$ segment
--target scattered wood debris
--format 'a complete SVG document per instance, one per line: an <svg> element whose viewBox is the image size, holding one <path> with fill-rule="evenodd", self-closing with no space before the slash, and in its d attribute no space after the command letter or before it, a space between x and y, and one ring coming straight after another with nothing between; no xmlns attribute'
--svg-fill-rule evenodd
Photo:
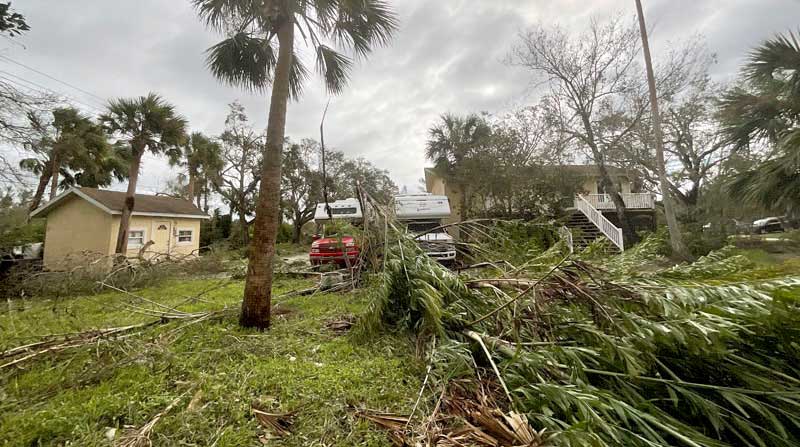
<svg viewBox="0 0 800 447"><path fill-rule="evenodd" d="M325 325L326 329L338 334L344 333L350 330L356 321L356 317L351 314L346 314L338 318L327 321Z"/></svg>

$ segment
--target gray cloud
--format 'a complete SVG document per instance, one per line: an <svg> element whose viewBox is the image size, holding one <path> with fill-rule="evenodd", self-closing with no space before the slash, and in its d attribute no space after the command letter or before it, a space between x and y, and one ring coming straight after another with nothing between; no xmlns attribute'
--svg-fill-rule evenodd
<svg viewBox="0 0 800 447"><path fill-rule="evenodd" d="M592 17L620 13L633 14L632 0L438 0L405 0L394 2L403 24L391 47L378 49L368 60L357 65L349 88L341 96L333 98L326 126L326 142L352 156L362 156L390 172L397 183L415 187L425 164L423 152L427 130L442 112L465 113L483 111L499 113L531 100L528 73L501 63L520 30L536 22L557 23L578 31ZM174 103L195 129L211 134L220 133L229 102L239 98L247 108L256 127L266 126L267 95L250 93L219 84L204 67L204 51L219 38L200 23L189 1L17 0L12 4L27 16L33 31L19 40L26 48L0 40L0 53L89 91L103 98L139 95L155 90ZM797 0L649 0L645 4L656 54L670 42L698 33L706 37L709 49L719 55L713 74L720 80L732 80L749 49L774 33L796 28L800 5ZM286 131L292 138L317 137L319 122L327 97L318 78L311 79L301 100L290 105ZM70 95L97 110L99 100L0 60L0 69ZM152 191L174 175L162 160L146 159L142 191Z"/></svg>

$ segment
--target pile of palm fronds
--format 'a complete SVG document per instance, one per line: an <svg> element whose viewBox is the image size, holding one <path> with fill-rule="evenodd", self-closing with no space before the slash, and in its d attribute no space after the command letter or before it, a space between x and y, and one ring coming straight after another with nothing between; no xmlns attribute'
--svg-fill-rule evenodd
<svg viewBox="0 0 800 447"><path fill-rule="evenodd" d="M653 237L635 249L610 259L574 254L559 242L544 252L517 263L488 262L485 268L453 272L428 259L408 235L398 232L388 241L382 283L360 325L360 331L409 331L425 341L419 345L430 345L430 400L434 402L449 381L470 378L475 382L498 381L496 401L506 401L505 414L524 415L542 445L711 446L739 445L790 446L800 442L800 276L748 280L749 261L727 248L692 263L668 268L662 261L643 267L664 253L660 237ZM453 424L469 427L470 419L456 413ZM430 429L431 423L409 427L420 433Z"/></svg>

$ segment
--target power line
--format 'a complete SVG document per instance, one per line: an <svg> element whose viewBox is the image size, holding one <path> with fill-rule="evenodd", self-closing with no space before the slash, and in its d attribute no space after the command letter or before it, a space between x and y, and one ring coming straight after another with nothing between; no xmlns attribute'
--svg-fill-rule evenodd
<svg viewBox="0 0 800 447"><path fill-rule="evenodd" d="M22 63L16 61L4 55L0 55L0 58L27 69L74 89L90 96L97 99L102 103L107 102L107 99L101 97L64 81L58 79L48 74L29 66Z"/></svg>
<svg viewBox="0 0 800 447"><path fill-rule="evenodd" d="M84 105L89 106L89 104L70 95L61 91L55 90L43 85L27 79L18 75L6 71L0 70L0 72L17 79L23 82L33 85L37 87L48 91L54 94L62 96L73 100ZM92 107L98 107L101 109L105 109L106 103L96 102L92 102ZM91 102L92 100L88 100Z"/></svg>
<svg viewBox="0 0 800 447"><path fill-rule="evenodd" d="M96 105L91 105L74 98L64 93L53 90L41 85L4 71L0 70L0 73L16 78L16 80L0 75L0 79L3 79L16 85L27 89L55 95L64 98L81 105L93 112L99 114L103 113L102 109ZM37 88L33 88L22 83L30 84Z"/></svg>

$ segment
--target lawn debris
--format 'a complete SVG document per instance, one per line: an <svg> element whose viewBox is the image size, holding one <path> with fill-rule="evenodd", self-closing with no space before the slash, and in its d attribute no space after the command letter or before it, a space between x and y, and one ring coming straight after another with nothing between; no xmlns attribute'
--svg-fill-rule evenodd
<svg viewBox="0 0 800 447"><path fill-rule="evenodd" d="M800 383L797 344L791 341L800 335L800 309L796 297L800 287L800 275L783 273L755 278L749 276L750 263L731 248L724 248L690 264L664 265L665 234L657 233L633 248L612 256L574 251L565 235L540 252L513 250L509 257L499 256L494 242L482 243L493 230L480 229L469 236L469 263L477 267L453 272L430 259L408 232L387 230L381 286L374 289L368 308L355 329L365 339L382 332L403 332L416 336L418 347L437 339L430 390L440 390L449 380L495 381L503 406L481 400L481 396L443 396L441 414L464 421L460 427L441 423L442 416L431 417L423 430L411 423L412 434L402 432L404 441L413 446L423 431L428 445L621 445L641 447L755 445L787 446L800 444Z"/></svg>
<svg viewBox="0 0 800 447"><path fill-rule="evenodd" d="M331 320L328 320L325 324L325 328L337 334L341 334L349 331L356 322L356 317L352 314L347 314Z"/></svg>
<svg viewBox="0 0 800 447"><path fill-rule="evenodd" d="M172 410L184 397L188 393L184 393L174 399L171 403L139 429L128 429L114 444L115 447L150 447L152 444L150 436L155 426L161 418Z"/></svg>
<svg viewBox="0 0 800 447"><path fill-rule="evenodd" d="M291 434L290 428L293 422L294 412L284 413L270 413L260 409L255 406L251 406L251 410L262 427L266 429L269 435L273 437L284 437Z"/></svg>

